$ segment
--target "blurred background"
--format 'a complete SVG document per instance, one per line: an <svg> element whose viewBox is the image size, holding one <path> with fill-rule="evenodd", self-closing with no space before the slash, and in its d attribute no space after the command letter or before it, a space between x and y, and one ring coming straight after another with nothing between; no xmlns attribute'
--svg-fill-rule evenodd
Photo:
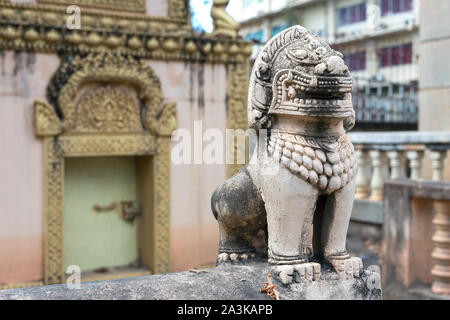
<svg viewBox="0 0 450 320"><path fill-rule="evenodd" d="M419 40L419 0L385 0L363 1L335 0L331 1L285 0L231 0L226 11L240 23L240 35L246 40L254 43L251 59L254 60L265 42L282 30L294 25L299 24L311 30L331 44L333 48L343 53L355 81L354 104L357 120L356 130L418 130L418 68L419 54L418 50ZM196 32L213 32L212 20L209 14L213 1L191 0L192 24Z"/></svg>

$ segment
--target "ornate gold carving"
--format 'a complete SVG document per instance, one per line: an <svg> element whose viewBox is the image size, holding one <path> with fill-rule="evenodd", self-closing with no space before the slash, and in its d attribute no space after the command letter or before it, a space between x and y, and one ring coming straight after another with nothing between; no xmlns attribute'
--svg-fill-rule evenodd
<svg viewBox="0 0 450 320"><path fill-rule="evenodd" d="M162 103L162 94L160 88L160 83L153 70L142 61L135 58L110 51L96 53L92 52L85 57L76 56L73 60L63 62L49 85L49 95L54 101L58 110L60 110L64 119L64 133L76 131L85 132L92 130L92 126L88 129L88 122L92 120L94 109L90 108L92 114L86 114L82 111L83 115L79 117L81 127L76 128L76 107L74 99L80 88L87 83L125 83L135 89L139 98L146 105L142 111L144 127L156 135L164 135L173 127L173 123L166 115L174 115L173 107L169 103L167 111ZM104 108L113 107L113 103L121 103L126 108L132 108L131 106L136 104L131 97L125 98L124 93L120 93L115 89L102 89L103 93L114 94L113 98L102 103L110 102L102 107ZM85 101L80 102L80 108L84 108L83 103L93 106L94 92ZM129 122L127 129L136 131L138 124L135 118L131 129ZM108 129L117 132L124 132L113 128L109 124ZM166 122L171 128L164 127L161 121ZM67 80L65 74L71 74ZM102 116L104 123L106 114ZM129 102L122 102L123 98ZM62 84L61 79L66 79ZM91 116L91 120L86 119ZM121 100L117 97L122 96Z"/></svg>
<svg viewBox="0 0 450 320"><path fill-rule="evenodd" d="M154 247L156 260L155 261L154 272L157 273L164 273L169 272L170 258L170 181L171 181L170 174L171 159L170 150L171 141L170 137L159 137L157 140L157 149L154 164L154 188L155 192L154 197L154 229L156 242Z"/></svg>
<svg viewBox="0 0 450 320"><path fill-rule="evenodd" d="M120 9L130 11L145 12L146 8L146 1L144 0L84 0L38 0L38 3L53 3L69 5L80 5L89 7L93 7L107 9Z"/></svg>
<svg viewBox="0 0 450 320"><path fill-rule="evenodd" d="M65 157L82 156L111 156L116 155L127 156L152 155L156 166L154 172L155 193L154 198L160 200L154 204L154 211L158 214L154 217L155 233L155 240L154 252L156 264L152 268L153 273L169 272L169 266L170 244L169 240L170 228L170 200L170 151L168 145L170 145L170 138L164 137L159 138L148 134L141 134L107 135L100 135L60 136L56 139L49 137L45 138L45 188L46 200L45 204L46 210L45 271L45 284L62 283L65 278L63 264L63 235L62 231L63 217L64 161Z"/></svg>
<svg viewBox="0 0 450 320"><path fill-rule="evenodd" d="M57 135L62 132L62 125L52 106L47 103L46 101L36 100L34 105L35 109L35 125L36 135L41 136L52 136Z"/></svg>
<svg viewBox="0 0 450 320"><path fill-rule="evenodd" d="M212 34L214 36L228 36L232 38L236 38L239 29L239 25L225 10L230 0L213 0L213 6L211 11L211 15L213 19L214 30Z"/></svg>
<svg viewBox="0 0 450 320"><path fill-rule="evenodd" d="M90 91L84 96L76 108L76 120L74 132L86 133L103 132L136 132L142 130L138 101L129 94L110 85Z"/></svg>
<svg viewBox="0 0 450 320"><path fill-rule="evenodd" d="M228 123L227 127L234 130L241 129L248 129L247 118L247 101L248 83L249 65L248 60L239 64L232 64L228 65ZM228 177L234 175L244 165L234 163L228 165L227 172L228 170ZM245 152L245 150L238 150L239 146L241 148L245 147L234 143L234 147L231 151L233 154L233 158L239 153ZM246 150L248 145L246 141Z"/></svg>
<svg viewBox="0 0 450 320"><path fill-rule="evenodd" d="M181 0L169 0L169 17L173 19L178 19L186 21L189 23L189 11L187 7L189 5L187 1Z"/></svg>
<svg viewBox="0 0 450 320"><path fill-rule="evenodd" d="M183 0L171 0L169 4L169 17L154 17L143 15L130 14L114 11L103 11L88 9L83 9L82 30L68 30L66 26L67 16L65 8L56 5L28 4L7 2L0 0L0 50L9 50L41 52L60 52L84 54L88 52L98 52L108 48L120 51L125 54L145 58L161 60L182 60L191 62L198 61L210 63L235 63L243 62L251 53L251 44L239 39L227 39L211 37L199 37L194 35L191 30L187 13L186 4Z"/></svg>
<svg viewBox="0 0 450 320"><path fill-rule="evenodd" d="M175 103L171 102L164 105L163 109L157 116L157 122L152 117L145 119L145 127L149 128L154 125L153 131L157 132L161 136L171 136L172 132L178 127L177 112Z"/></svg>
<svg viewBox="0 0 450 320"><path fill-rule="evenodd" d="M39 286L45 285L43 281L34 281L32 282L21 282L4 284L0 284L0 290L4 290L20 288L25 288Z"/></svg>

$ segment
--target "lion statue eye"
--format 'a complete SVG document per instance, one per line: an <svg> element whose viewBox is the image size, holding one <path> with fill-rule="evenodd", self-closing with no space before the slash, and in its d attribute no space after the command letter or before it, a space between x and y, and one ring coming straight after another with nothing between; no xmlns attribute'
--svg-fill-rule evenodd
<svg viewBox="0 0 450 320"><path fill-rule="evenodd" d="M316 49L315 52L315 53L320 57L324 55L325 55L326 51L326 49L324 47L320 47Z"/></svg>
<svg viewBox="0 0 450 320"><path fill-rule="evenodd" d="M303 49L300 49L295 51L294 50L293 54L295 57L296 58L302 60L306 59L308 57L308 53L307 51Z"/></svg>
<svg viewBox="0 0 450 320"><path fill-rule="evenodd" d="M318 48L320 46L320 42L314 39L310 41L310 46L313 48Z"/></svg>

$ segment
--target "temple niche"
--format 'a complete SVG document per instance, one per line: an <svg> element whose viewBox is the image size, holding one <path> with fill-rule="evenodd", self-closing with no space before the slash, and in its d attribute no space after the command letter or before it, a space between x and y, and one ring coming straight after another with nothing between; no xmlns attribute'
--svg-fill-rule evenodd
<svg viewBox="0 0 450 320"><path fill-rule="evenodd" d="M219 34L208 36L194 34L189 22L189 9L186 1L176 0L140 1L90 1L38 0L31 3L0 2L0 100L0 133L2 137L0 200L0 289L66 282L74 265L80 267L84 281L179 271L214 263L219 236L215 220L210 214L210 198L215 186L239 169L236 165L176 165L171 162L172 133L180 127L193 133L193 121L203 121L204 129L245 129L247 89L251 45L236 37L236 31L227 32L230 26L218 7ZM81 29L68 29L66 7L73 4L81 8Z"/></svg>

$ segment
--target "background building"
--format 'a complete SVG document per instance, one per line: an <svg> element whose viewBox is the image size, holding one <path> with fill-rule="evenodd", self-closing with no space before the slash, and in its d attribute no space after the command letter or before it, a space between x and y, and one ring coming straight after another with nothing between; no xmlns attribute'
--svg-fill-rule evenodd
<svg viewBox="0 0 450 320"><path fill-rule="evenodd" d="M311 30L326 40L336 49L343 53L354 78L355 83L354 102L357 119L357 129L405 130L417 128L417 99L419 23L419 1L414 0L249 0L240 0L240 10L236 12L236 18L241 24L241 34L245 39L254 41L253 60L264 43L280 31L294 24L299 24Z"/></svg>

